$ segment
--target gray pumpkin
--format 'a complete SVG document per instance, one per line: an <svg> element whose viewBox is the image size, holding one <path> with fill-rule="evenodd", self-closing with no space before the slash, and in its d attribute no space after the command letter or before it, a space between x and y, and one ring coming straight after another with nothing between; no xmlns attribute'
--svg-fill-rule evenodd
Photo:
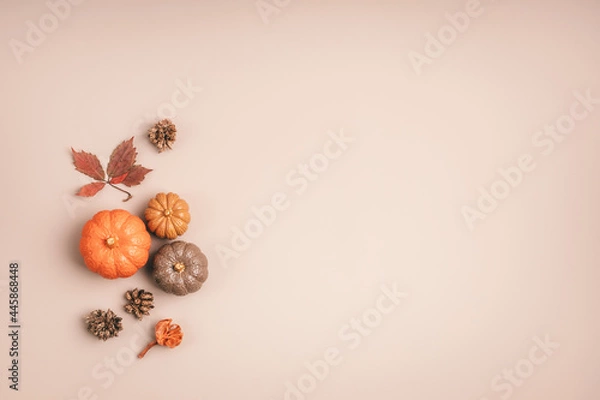
<svg viewBox="0 0 600 400"><path fill-rule="evenodd" d="M198 291L206 280L208 276L208 261L206 257L196 245L182 241L174 241L174 242L163 245L154 256L153 267L154 265L153 276L158 286L166 292L181 296Z"/></svg>

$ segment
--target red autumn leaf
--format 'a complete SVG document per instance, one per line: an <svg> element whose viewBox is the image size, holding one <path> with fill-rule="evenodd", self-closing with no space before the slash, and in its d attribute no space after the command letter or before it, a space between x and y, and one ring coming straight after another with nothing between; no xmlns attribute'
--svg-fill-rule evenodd
<svg viewBox="0 0 600 400"><path fill-rule="evenodd" d="M73 161L76 170L96 180L104 180L105 177L105 173L102 167L98 158L94 155L90 153L83 151L78 152L71 148L72 151Z"/></svg>
<svg viewBox="0 0 600 400"><path fill-rule="evenodd" d="M133 186L138 185L144 180L146 174L153 170L144 167L140 165L134 165L129 171L129 172L126 176L122 182L125 185L129 187Z"/></svg>
<svg viewBox="0 0 600 400"><path fill-rule="evenodd" d="M108 181L112 184L118 184L123 182L129 173L125 173L121 175L112 178Z"/></svg>
<svg viewBox="0 0 600 400"><path fill-rule="evenodd" d="M137 152L133 144L134 137L130 139L122 142L114 149L110 157L107 169L107 173L109 177L118 177L128 172L134 165L137 153Z"/></svg>
<svg viewBox="0 0 600 400"><path fill-rule="evenodd" d="M134 137L122 142L113 150L105 173L97 157L93 154L81 151L77 152L72 149L73 157L73 161L77 170L101 182L92 183L84 186L78 191L77 196L92 197L103 188L107 184L128 195L123 201L128 201L132 196L129 192L114 185L121 184L131 187L140 184L144 179L146 174L152 170L135 164L137 153L136 149L133 145Z"/></svg>
<svg viewBox="0 0 600 400"><path fill-rule="evenodd" d="M105 186L105 182L94 182L81 187L80 190L75 194L78 196L87 197L91 197L95 195Z"/></svg>

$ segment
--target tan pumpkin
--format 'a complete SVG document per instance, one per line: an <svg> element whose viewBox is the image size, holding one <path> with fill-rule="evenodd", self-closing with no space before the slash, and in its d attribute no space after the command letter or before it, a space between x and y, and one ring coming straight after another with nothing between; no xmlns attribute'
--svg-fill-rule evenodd
<svg viewBox="0 0 600 400"><path fill-rule="evenodd" d="M174 193L170 192L166 194L161 192L157 194L154 198L150 200L144 214L147 222L148 229L158 237L163 238L174 239L184 233L188 229L188 225L191 219L189 211L189 206L187 202Z"/></svg>

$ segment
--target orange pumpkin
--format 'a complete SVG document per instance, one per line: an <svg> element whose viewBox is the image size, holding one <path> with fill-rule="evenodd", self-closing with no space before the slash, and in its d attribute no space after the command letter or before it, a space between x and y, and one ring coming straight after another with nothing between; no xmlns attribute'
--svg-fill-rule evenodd
<svg viewBox="0 0 600 400"><path fill-rule="evenodd" d="M122 209L100 211L96 214L83 227L79 248L84 260L85 264L91 271L95 272L108 279L123 278L131 276L144 266L148 260L151 238L142 220L138 217Z"/></svg>
<svg viewBox="0 0 600 400"><path fill-rule="evenodd" d="M187 202L174 193L158 193L154 198L149 201L145 214L145 218L148 224L148 229L158 237L163 238L174 239L178 236L182 235L187 229L191 218L189 211L189 206Z"/></svg>

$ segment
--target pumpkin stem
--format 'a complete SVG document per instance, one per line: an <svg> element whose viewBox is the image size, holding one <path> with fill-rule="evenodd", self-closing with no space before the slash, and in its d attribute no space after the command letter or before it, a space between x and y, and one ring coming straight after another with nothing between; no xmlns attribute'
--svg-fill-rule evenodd
<svg viewBox="0 0 600 400"><path fill-rule="evenodd" d="M112 187L126 194L127 194L128 197L121 201L125 202L132 198L132 195L127 191L116 186L110 182L108 181L105 182Z"/></svg>
<svg viewBox="0 0 600 400"><path fill-rule="evenodd" d="M176 272L181 272L185 269L185 265L183 263L177 262L173 267Z"/></svg>
<svg viewBox="0 0 600 400"><path fill-rule="evenodd" d="M153 347L159 343L155 340L153 342L149 343L146 347L138 356L139 359L143 358L148 351Z"/></svg>
<svg viewBox="0 0 600 400"><path fill-rule="evenodd" d="M116 245L118 238L117 238L110 236L112 237L110 237L106 239L106 243L109 248L113 248Z"/></svg>

